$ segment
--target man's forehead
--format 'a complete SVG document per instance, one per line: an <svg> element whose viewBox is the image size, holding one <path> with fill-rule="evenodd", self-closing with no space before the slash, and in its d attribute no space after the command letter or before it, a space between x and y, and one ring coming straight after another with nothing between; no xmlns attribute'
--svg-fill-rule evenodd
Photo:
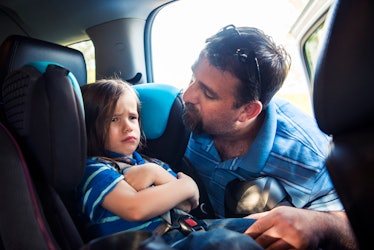
<svg viewBox="0 0 374 250"><path fill-rule="evenodd" d="M224 71L210 64L206 58L203 58L196 63L193 72L196 79L195 79L198 83L201 89L207 90L215 94L219 99L228 101L235 102L235 97L237 96L236 92L238 88L239 79L234 76L228 71Z"/></svg>

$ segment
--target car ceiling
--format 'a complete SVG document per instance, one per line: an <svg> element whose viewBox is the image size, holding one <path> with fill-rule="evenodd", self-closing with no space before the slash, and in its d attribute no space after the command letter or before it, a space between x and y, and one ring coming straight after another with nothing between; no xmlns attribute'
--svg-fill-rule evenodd
<svg viewBox="0 0 374 250"><path fill-rule="evenodd" d="M0 0L0 15L1 31L0 43L6 38L7 34L13 34L15 33L29 36L40 39L65 45L81 40L87 40L88 36L86 30L94 26L115 20L127 18L146 20L150 13L155 9L160 6L174 0L76 0Z"/></svg>

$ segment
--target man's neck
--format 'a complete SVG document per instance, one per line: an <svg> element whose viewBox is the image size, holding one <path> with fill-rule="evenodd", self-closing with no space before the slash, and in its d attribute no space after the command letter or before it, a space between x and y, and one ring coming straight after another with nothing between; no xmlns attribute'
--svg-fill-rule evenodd
<svg viewBox="0 0 374 250"><path fill-rule="evenodd" d="M243 132L235 136L229 135L231 136L222 136L214 137L214 144L220 156L222 161L224 161L233 158L239 157L244 155L248 152L260 129L263 123L264 119L264 115L261 115L256 118L256 120L245 129L243 129Z"/></svg>

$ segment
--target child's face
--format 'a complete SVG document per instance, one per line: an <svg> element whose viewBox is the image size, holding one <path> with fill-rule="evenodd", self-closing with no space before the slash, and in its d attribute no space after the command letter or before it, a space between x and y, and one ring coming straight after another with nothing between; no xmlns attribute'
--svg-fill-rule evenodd
<svg viewBox="0 0 374 250"><path fill-rule="evenodd" d="M135 151L139 144L140 140L140 136L139 115L137 111L137 103L135 98L132 93L124 93L118 100L112 119L109 130L109 138L107 151L108 150L123 154L131 157L133 152Z"/></svg>

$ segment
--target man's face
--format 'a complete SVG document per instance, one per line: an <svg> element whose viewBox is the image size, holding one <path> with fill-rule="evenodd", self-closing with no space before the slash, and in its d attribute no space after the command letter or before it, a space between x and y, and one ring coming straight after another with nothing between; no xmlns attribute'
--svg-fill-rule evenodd
<svg viewBox="0 0 374 250"><path fill-rule="evenodd" d="M211 65L206 57L201 57L197 63L193 65L192 69L193 73L191 81L189 86L183 95L183 99L186 105L184 116L184 122L193 132L205 132L213 136L216 135L228 135L237 129L236 122L240 114L241 110L240 108L234 108L235 98L235 92L240 80L228 72L220 70Z"/></svg>

